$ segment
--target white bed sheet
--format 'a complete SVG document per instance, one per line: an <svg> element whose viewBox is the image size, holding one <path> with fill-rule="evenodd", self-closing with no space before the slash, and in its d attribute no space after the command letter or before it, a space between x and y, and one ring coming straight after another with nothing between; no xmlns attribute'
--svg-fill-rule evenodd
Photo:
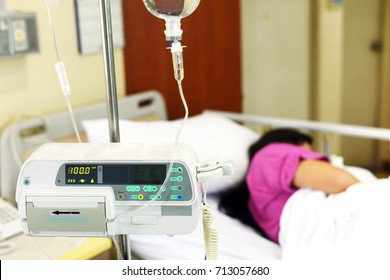
<svg viewBox="0 0 390 280"><path fill-rule="evenodd" d="M246 172L248 161L246 154L249 145L258 139L259 135L250 130L227 119L214 115L205 113L188 119L181 140L195 148L201 162L207 160L229 160L233 159L235 172L233 176L223 177L209 185L209 193L216 192L229 187L242 178ZM259 260L270 260L281 259L284 251L280 246L262 237L252 229L218 211L216 205L216 201L210 201L210 196L209 201L213 206L214 222L219 233L219 260L236 260L240 259ZM132 250L139 258L147 260L204 260L205 253L202 224L200 220L197 227L191 234L171 237L143 235L130 236ZM143 123L121 120L121 131L125 142L171 142L180 123L176 121L159 121ZM85 120L83 124L90 142L108 142L106 121L98 120ZM369 171L361 168L344 166L342 158L333 156L331 160L333 164L341 168L345 168L356 176L362 181L377 179ZM300 228L296 227L299 236ZM301 244L303 249L307 244Z"/></svg>
<svg viewBox="0 0 390 280"><path fill-rule="evenodd" d="M388 221L390 210L388 200L390 196L390 179L378 179L367 170L355 167L345 167L348 171L356 176L360 182L349 187L346 191L337 194L327 195L323 192L311 189L302 189L293 194L284 208L281 218L281 230L279 234L282 251L282 259L291 260L303 259L310 260L383 260L387 259L390 248L390 225Z"/></svg>
<svg viewBox="0 0 390 280"><path fill-rule="evenodd" d="M256 141L260 135L253 131L226 118L209 113L202 113L187 120L182 132L181 141L192 146L198 155L200 162L211 160L217 160L221 161L232 160L234 167L234 174L230 176L225 176L208 183L208 193L215 193L231 186L243 177L246 171L248 162L247 151L249 145ZM218 211L216 204L209 195L208 202L213 205L212 211L214 216L214 221L219 233L219 259L227 260L236 259L258 259L267 260L280 259L281 253L278 245L262 237L250 228ZM196 229L190 234L171 237L167 236L158 236L142 235L130 236L132 252L142 259L151 260L200 260L204 259L205 253L202 222L200 220ZM159 143L164 142L173 143L178 128L182 120L172 121L162 121L140 122L125 120L120 120L121 140L125 142ZM94 120L84 120L82 123L87 135L89 142L109 142L107 121L102 119Z"/></svg>
<svg viewBox="0 0 390 280"><path fill-rule="evenodd" d="M214 219L213 226L217 228L219 237L219 260L277 260L281 258L281 251L280 246L269 240L262 237L251 228L232 218L218 211L215 200L208 199ZM194 232L187 235L177 235L172 237L166 236L134 235L130 236L130 239L132 252L142 259L149 260L203 260L205 256L202 221L200 220Z"/></svg>

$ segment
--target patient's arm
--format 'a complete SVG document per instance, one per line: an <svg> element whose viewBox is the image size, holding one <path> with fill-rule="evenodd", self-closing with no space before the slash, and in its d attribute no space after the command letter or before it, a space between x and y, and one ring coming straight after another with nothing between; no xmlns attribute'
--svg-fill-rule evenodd
<svg viewBox="0 0 390 280"><path fill-rule="evenodd" d="M309 187L313 189L321 190L329 194L342 192L343 191L353 184L359 182L357 178L352 175L344 170L333 166L329 163L324 161L307 159L300 162L294 177L293 182L294 186L300 188L305 187Z"/></svg>

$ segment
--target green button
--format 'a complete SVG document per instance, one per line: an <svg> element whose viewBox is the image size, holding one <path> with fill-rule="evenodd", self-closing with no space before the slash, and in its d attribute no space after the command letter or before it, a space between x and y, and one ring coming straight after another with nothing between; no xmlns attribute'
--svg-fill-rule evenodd
<svg viewBox="0 0 390 280"><path fill-rule="evenodd" d="M179 176L175 177L170 177L170 181L173 182L182 182L183 181L183 177L182 176Z"/></svg>
<svg viewBox="0 0 390 280"><path fill-rule="evenodd" d="M177 191L178 190L178 186L171 186L170 189L172 191Z"/></svg>
<svg viewBox="0 0 390 280"><path fill-rule="evenodd" d="M157 186L151 185L146 185L143 187L143 191L146 192L156 192L158 190Z"/></svg>
<svg viewBox="0 0 390 280"><path fill-rule="evenodd" d="M171 172L174 173L182 173L183 171L184 170L180 167L176 167L178 168L172 168Z"/></svg>
<svg viewBox="0 0 390 280"><path fill-rule="evenodd" d="M177 200L178 199L178 195L171 195L170 198L172 200Z"/></svg>
<svg viewBox="0 0 390 280"><path fill-rule="evenodd" d="M149 198L150 199L152 200L152 198L153 200L156 195L150 195ZM162 198L161 194L160 196L159 194L156 200L161 200Z"/></svg>
<svg viewBox="0 0 390 280"><path fill-rule="evenodd" d="M143 200L144 199L144 195L142 194L140 194L136 195L138 194L134 194L130 196L131 199L136 200Z"/></svg>
<svg viewBox="0 0 390 280"><path fill-rule="evenodd" d="M136 185L129 185L126 187L126 191L129 192L139 192L140 190L140 186Z"/></svg>

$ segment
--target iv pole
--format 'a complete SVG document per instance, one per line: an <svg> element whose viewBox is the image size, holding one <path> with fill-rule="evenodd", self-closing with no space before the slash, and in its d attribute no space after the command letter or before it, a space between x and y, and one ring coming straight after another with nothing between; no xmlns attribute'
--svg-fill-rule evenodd
<svg viewBox="0 0 390 280"><path fill-rule="evenodd" d="M111 143L120 143L118 108L117 95L115 71L114 52L112 29L111 10L111 0L100 0L100 10L101 20L102 38L103 54L105 70L107 103L110 138ZM130 250L130 246L127 235L119 235L118 240L121 258L124 260L129 260L131 255Z"/></svg>
<svg viewBox="0 0 390 280"><path fill-rule="evenodd" d="M104 55L105 69L106 85L108 117L109 122L110 138L111 142L120 142L119 128L118 111L117 94L116 83L115 70L114 51L112 30L111 9L111 0L100 0L101 23L102 35L103 57Z"/></svg>

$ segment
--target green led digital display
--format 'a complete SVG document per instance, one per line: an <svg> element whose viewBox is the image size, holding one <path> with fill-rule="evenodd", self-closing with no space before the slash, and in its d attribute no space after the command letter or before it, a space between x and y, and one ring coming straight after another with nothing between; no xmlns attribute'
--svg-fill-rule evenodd
<svg viewBox="0 0 390 280"><path fill-rule="evenodd" d="M66 184L85 184L87 185L92 184L115 185L151 184L162 185L166 177L166 170L167 168L165 164L95 164L91 165L85 164L65 164L65 180Z"/></svg>
<svg viewBox="0 0 390 280"><path fill-rule="evenodd" d="M65 176L66 184L96 184L97 182L97 166L95 165L77 165L71 164L73 165L67 165L65 166L66 172Z"/></svg>

